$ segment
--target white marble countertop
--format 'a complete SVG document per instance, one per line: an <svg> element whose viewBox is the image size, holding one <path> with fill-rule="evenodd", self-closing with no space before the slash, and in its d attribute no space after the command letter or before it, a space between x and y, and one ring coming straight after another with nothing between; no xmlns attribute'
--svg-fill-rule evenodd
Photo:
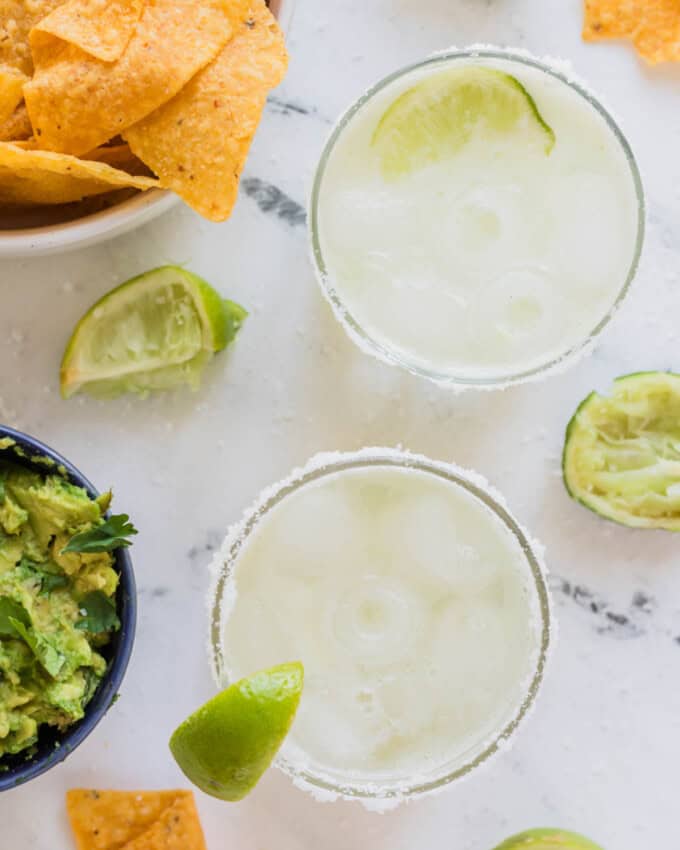
<svg viewBox="0 0 680 850"><path fill-rule="evenodd" d="M680 67L646 68L625 45L585 45L580 40L581 1L572 0L299 0L289 42L292 60L289 76L270 103L247 167L244 189L231 222L211 226L182 206L133 234L95 248L52 258L0 262L0 419L40 437L66 455L102 488L113 484L117 506L131 514L141 531L133 549L141 613L136 647L119 702L84 744L62 766L19 789L0 795L1 850L72 850L62 797L68 786L167 787L187 784L168 753L167 738L178 721L214 692L205 655L207 563L226 527L264 486L318 450L396 444L477 469L504 492L517 517L546 543L561 636L536 710L511 749L460 785L380 817L352 803L319 804L273 770L242 804L230 805L197 795L210 850L422 850L487 850L513 831L540 825L558 825L587 833L611 850L677 847L677 766L680 762L680 559L674 535L631 531L603 522L568 500L560 479L559 457L565 423L582 396L628 370L680 367L680 240L676 218L680 209ZM650 216L646 253L631 295L591 358L547 382L497 393L454 396L364 356L346 338L317 289L307 257L303 205L313 168L332 119L375 78L437 49L479 41L523 46L537 53L569 58L618 115L638 157L646 185ZM252 314L234 348L210 366L202 391L104 403L90 400L59 400L57 364L73 324L94 300L118 282L163 262L184 263L249 308Z"/></svg>

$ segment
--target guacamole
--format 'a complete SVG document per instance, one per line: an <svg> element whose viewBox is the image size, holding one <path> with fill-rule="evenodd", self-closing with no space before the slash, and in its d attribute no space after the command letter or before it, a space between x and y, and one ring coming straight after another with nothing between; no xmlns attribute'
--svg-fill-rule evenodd
<svg viewBox="0 0 680 850"><path fill-rule="evenodd" d="M84 710L106 670L107 662L97 650L108 643L119 625L114 599L118 581L110 549L127 543L113 542L103 533L108 527L104 516L111 498L109 493L94 500L85 491L54 472L37 473L5 459L0 452L0 767L3 756L31 750L43 724L62 730L84 716Z"/></svg>

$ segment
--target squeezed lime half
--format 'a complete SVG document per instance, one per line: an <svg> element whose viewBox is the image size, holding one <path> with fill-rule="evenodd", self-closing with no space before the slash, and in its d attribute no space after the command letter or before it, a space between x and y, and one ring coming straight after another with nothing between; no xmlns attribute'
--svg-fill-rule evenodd
<svg viewBox="0 0 680 850"><path fill-rule="evenodd" d="M566 487L572 497L603 517L631 527L680 531L680 375L662 372L641 372L620 377L615 381L608 397L593 392L582 402L567 427L563 458L563 474Z"/></svg>
<svg viewBox="0 0 680 850"><path fill-rule="evenodd" d="M303 664L292 661L255 674L235 683L206 703L180 725L170 739L170 749L179 766L189 780L206 793L225 801L239 801L249 793L270 765L290 729L300 701L304 676Z"/></svg>
<svg viewBox="0 0 680 850"><path fill-rule="evenodd" d="M387 179L394 179L454 155L476 137L480 139L494 135L513 136L522 147L536 146L539 151L549 155L555 143L555 134L542 117L532 97L515 77L499 70L480 66L469 66L464 68L449 69L432 74L400 95L383 114L373 135L372 144L379 153L383 175Z"/></svg>
<svg viewBox="0 0 680 850"><path fill-rule="evenodd" d="M583 836L562 830L556 829L541 828L527 831L511 837L496 847L495 850L602 850L602 848Z"/></svg>
<svg viewBox="0 0 680 850"><path fill-rule="evenodd" d="M62 395L66 398L83 391L99 397L114 397L126 392L146 394L151 391L169 389L185 383L197 388L206 363L233 340L248 312L240 305L222 298L214 288L200 277L177 266L163 266L133 278L105 295L79 321L67 345L61 364L60 379Z"/></svg>

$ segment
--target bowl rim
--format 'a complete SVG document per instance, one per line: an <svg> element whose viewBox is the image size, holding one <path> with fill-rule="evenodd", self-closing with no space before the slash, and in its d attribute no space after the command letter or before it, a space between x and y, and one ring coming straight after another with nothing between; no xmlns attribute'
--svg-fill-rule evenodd
<svg viewBox="0 0 680 850"><path fill-rule="evenodd" d="M88 736L111 707L126 672L131 655L135 636L137 616L136 586L131 557L125 547L115 551L115 567L121 578L117 594L117 610L122 624L114 654L94 695L86 707L84 717L71 726L58 738L53 751L28 759L20 767L11 767L4 773L0 773L0 792L13 789L39 776L66 759ZM0 424L0 438L12 438L25 454L24 460L33 465L35 458L46 457L55 462L60 471L72 483L84 488L93 499L100 495L92 483L71 463L57 452L39 440L25 433ZM46 468L36 466L43 474Z"/></svg>
<svg viewBox="0 0 680 850"><path fill-rule="evenodd" d="M29 255L34 256L85 247L122 234L149 221L180 202L180 198L169 190L149 189L100 211L62 223L14 230L0 229L0 258L9 258Z"/></svg>

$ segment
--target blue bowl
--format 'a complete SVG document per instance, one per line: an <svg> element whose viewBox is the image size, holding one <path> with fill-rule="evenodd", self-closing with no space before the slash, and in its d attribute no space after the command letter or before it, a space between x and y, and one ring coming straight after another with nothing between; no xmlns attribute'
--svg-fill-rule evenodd
<svg viewBox="0 0 680 850"><path fill-rule="evenodd" d="M107 670L97 690L85 710L85 717L63 732L45 726L41 729L36 751L28 757L20 753L0 759L0 791L12 789L38 776L63 761L90 733L110 708L121 684L131 655L135 632L137 611L135 582L131 559L127 549L116 549L114 567L121 576L117 593L117 612L122 626L107 646L99 650L108 662ZM7 437L13 439L20 450L20 455L11 449L0 451L0 455L43 474L47 468L36 459L48 457L57 465L48 471L61 473L72 483L83 488L94 498L99 495L93 485L76 468L60 455L36 439L0 424L0 439Z"/></svg>

